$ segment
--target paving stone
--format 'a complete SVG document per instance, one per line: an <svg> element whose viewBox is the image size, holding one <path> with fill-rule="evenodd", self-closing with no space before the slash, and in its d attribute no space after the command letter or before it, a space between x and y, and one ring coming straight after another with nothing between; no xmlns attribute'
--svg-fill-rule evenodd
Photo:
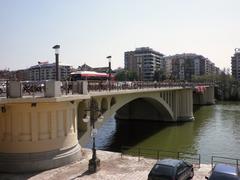
<svg viewBox="0 0 240 180"><path fill-rule="evenodd" d="M34 180L146 180L149 172L156 161L152 159L140 158L139 162L137 157L125 156L121 157L121 153L116 153L98 150L97 151L97 157L101 160L100 167L101 167L99 171L93 174L88 174L88 162L90 158L91 160L92 151L88 149L83 149L83 159L74 163L61 167L42 172L29 174L6 174L0 173L0 180L27 180L25 179ZM193 180L199 180L204 178L209 172L211 168L211 165L201 164L201 168L195 168L195 175Z"/></svg>

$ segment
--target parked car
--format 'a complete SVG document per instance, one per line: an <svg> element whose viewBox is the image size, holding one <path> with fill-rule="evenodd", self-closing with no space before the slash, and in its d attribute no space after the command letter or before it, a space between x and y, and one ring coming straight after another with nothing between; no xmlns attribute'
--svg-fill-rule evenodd
<svg viewBox="0 0 240 180"><path fill-rule="evenodd" d="M239 171L238 167L237 166L235 167L227 164L223 164L219 163L221 164L216 164L212 170L210 175L209 177L205 177L205 179L212 180L240 180Z"/></svg>
<svg viewBox="0 0 240 180"><path fill-rule="evenodd" d="M153 167L148 175L148 180L182 180L191 179L194 175L193 165L187 162L182 160L172 159L165 159L157 161L157 162Z"/></svg>

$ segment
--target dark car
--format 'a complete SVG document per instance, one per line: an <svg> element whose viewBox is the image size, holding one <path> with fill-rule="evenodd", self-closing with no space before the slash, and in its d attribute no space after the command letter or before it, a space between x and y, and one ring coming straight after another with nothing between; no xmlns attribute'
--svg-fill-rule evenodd
<svg viewBox="0 0 240 180"><path fill-rule="evenodd" d="M232 165L222 164L216 164L214 168L212 169L210 177L205 177L205 179L212 180L240 180L239 174L239 170L238 167L230 166Z"/></svg>
<svg viewBox="0 0 240 180"><path fill-rule="evenodd" d="M184 180L192 178L194 175L193 165L189 163L182 160L172 159L165 159L157 161L157 162L153 167L148 175L148 180Z"/></svg>

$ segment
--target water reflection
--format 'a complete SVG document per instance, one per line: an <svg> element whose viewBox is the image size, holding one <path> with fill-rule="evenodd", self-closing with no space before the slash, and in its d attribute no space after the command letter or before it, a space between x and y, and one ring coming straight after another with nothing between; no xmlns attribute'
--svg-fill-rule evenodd
<svg viewBox="0 0 240 180"><path fill-rule="evenodd" d="M149 148L156 148L168 150L192 152L200 153L202 156L202 162L210 162L210 155L216 155L240 158L240 118L239 103L226 102L211 106L195 107L194 117L195 115L195 121L184 123L163 123L154 121L120 120L110 119L99 129L96 144L97 144L97 148L112 151L120 151L121 146L130 146L134 147L139 146ZM86 146L91 148L91 142Z"/></svg>

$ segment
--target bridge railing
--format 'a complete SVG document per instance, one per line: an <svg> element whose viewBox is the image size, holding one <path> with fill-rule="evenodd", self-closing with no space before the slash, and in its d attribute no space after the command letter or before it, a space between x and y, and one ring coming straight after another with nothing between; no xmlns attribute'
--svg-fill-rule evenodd
<svg viewBox="0 0 240 180"><path fill-rule="evenodd" d="M13 97L32 96L43 96L45 91L45 88L44 81L7 81L9 80L0 83L0 97L8 97L6 98Z"/></svg>
<svg viewBox="0 0 240 180"><path fill-rule="evenodd" d="M186 88L193 88L200 84L185 82L158 82L128 81L120 81L122 82L114 81L108 84L108 81L63 81L57 86L52 87L58 88L59 93L57 93L61 95L78 94L85 94L89 92L104 91L112 91L112 90L116 91L125 90L138 89L161 88L181 87ZM50 81L14 81L17 83L12 83L13 81L5 81L0 83L0 97L11 97L12 91L14 88L14 92L18 95L15 97L30 96L45 96L47 90L46 86L46 82ZM199 85L210 85L202 83ZM55 80L50 82L55 83ZM10 88L10 83L12 84Z"/></svg>
<svg viewBox="0 0 240 180"><path fill-rule="evenodd" d="M134 89L138 89L155 88L174 87L182 87L187 88L187 87L191 88L194 87L194 84L185 82L186 83L172 82L143 82L139 81L123 82L111 82L109 87L109 83L108 82L94 81L89 81L88 84L88 90L91 91L95 91L114 90L119 90Z"/></svg>
<svg viewBox="0 0 240 180"><path fill-rule="evenodd" d="M158 159L166 158L170 158L181 159L191 163L192 164L196 167L200 168L201 161L201 157L200 154L193 153L189 152L182 152L170 151L161 149L145 148L139 147L135 147L135 148L127 146L123 146L122 148L121 146L121 157L123 157L123 155L129 155L133 156L138 157L138 161L139 159L140 161L141 157L155 159L160 160Z"/></svg>

